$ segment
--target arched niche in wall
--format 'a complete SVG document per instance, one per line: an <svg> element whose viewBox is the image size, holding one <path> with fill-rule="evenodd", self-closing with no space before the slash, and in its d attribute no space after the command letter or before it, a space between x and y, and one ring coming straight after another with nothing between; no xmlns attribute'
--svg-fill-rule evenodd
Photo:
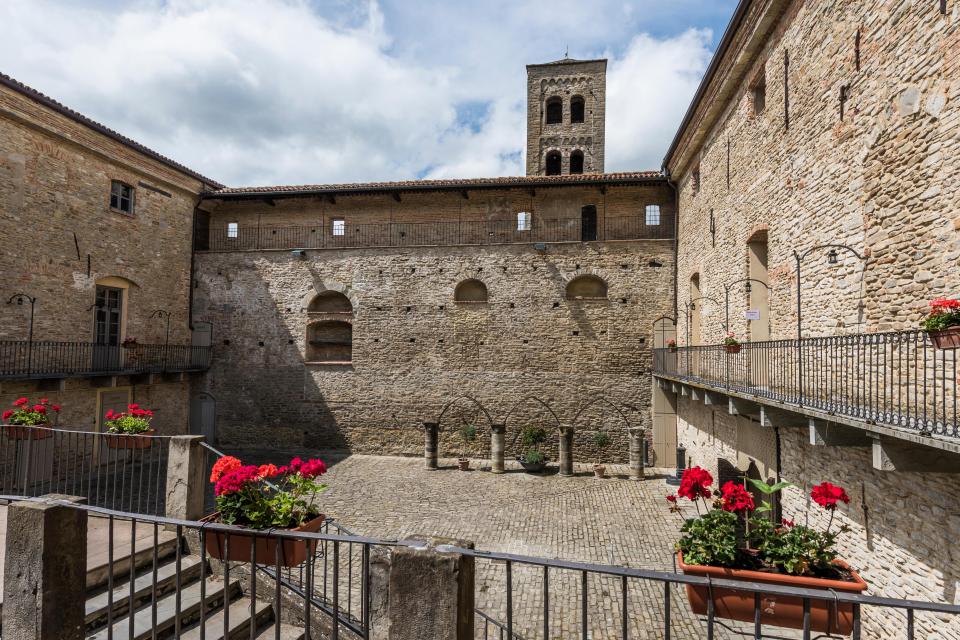
<svg viewBox="0 0 960 640"><path fill-rule="evenodd" d="M475 279L469 279L461 282L457 285L454 294L454 301L458 303L484 303L488 301L488 291L486 286L482 281Z"/></svg>
<svg viewBox="0 0 960 640"><path fill-rule="evenodd" d="M601 278L597 276L588 274L579 276L571 280L566 287L566 300L606 300L608 292L607 283Z"/></svg>
<svg viewBox="0 0 960 640"><path fill-rule="evenodd" d="M352 362L352 323L342 320L324 320L311 323L307 326L306 359L307 363L323 363L346 364Z"/></svg>
<svg viewBox="0 0 960 640"><path fill-rule="evenodd" d="M318 294L311 299L307 309L308 313L341 314L351 314L353 310L352 304L349 298L342 293L337 291L328 290Z"/></svg>

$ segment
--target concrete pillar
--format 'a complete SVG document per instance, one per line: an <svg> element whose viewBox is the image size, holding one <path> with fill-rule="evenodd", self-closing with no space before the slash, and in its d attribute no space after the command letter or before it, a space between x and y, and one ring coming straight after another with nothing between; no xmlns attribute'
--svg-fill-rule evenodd
<svg viewBox="0 0 960 640"><path fill-rule="evenodd" d="M438 469L438 444L439 424L432 422L423 422L425 438L425 448L424 450L425 464L426 469Z"/></svg>
<svg viewBox="0 0 960 640"><path fill-rule="evenodd" d="M505 470L505 462L504 458L505 452L505 436L506 424L495 424L491 426L491 472L497 474L502 474Z"/></svg>
<svg viewBox="0 0 960 640"><path fill-rule="evenodd" d="M166 484L165 513L168 518L187 520L199 520L204 514L206 481L206 454L201 444L204 440L204 436L177 436L171 438L169 443Z"/></svg>
<svg viewBox="0 0 960 640"><path fill-rule="evenodd" d="M643 446L645 439L645 431L641 429L631 429L629 432L629 454L630 478L637 481L644 480L645 476L645 472L643 454Z"/></svg>
<svg viewBox="0 0 960 640"><path fill-rule="evenodd" d="M573 445L574 429L570 427L565 427L560 430L559 457L559 476L569 477L573 475Z"/></svg>
<svg viewBox="0 0 960 640"><path fill-rule="evenodd" d="M474 557L450 550L451 547L474 549L473 543L454 539L414 536L391 548L374 548L370 563L370 583L371 603L370 640L474 640Z"/></svg>
<svg viewBox="0 0 960 640"><path fill-rule="evenodd" d="M7 526L3 588L2 627L4 640L82 640L85 636L85 613L87 557L87 512L81 509L47 503L22 501L7 506ZM49 495L44 498L83 502L83 498L59 495Z"/></svg>

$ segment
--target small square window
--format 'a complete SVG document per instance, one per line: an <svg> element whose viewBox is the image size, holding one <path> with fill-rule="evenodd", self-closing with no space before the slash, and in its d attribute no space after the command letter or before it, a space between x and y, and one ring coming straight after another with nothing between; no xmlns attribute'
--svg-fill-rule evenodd
<svg viewBox="0 0 960 640"><path fill-rule="evenodd" d="M647 205L645 211L645 224L649 226L656 226L660 224L660 215L661 217L660 205Z"/></svg>
<svg viewBox="0 0 960 640"><path fill-rule="evenodd" d="M232 239L237 239L239 234L239 228L237 222L231 222L227 224L227 238Z"/></svg>
<svg viewBox="0 0 960 640"><path fill-rule="evenodd" d="M531 223L532 215L530 212L522 211L517 213L517 231L529 231L531 228Z"/></svg>
<svg viewBox="0 0 960 640"><path fill-rule="evenodd" d="M112 181L111 185L110 206L111 208L128 214L132 214L134 210L134 191L133 187L119 181Z"/></svg>
<svg viewBox="0 0 960 640"><path fill-rule="evenodd" d="M345 236L345 219L332 219L332 234L335 236Z"/></svg>

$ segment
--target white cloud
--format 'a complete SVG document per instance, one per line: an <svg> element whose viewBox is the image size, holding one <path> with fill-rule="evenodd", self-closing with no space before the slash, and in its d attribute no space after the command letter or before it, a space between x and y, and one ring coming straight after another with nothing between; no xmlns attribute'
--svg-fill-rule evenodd
<svg viewBox="0 0 960 640"><path fill-rule="evenodd" d="M567 30L576 30L585 2L570 2L571 15L537 13L522 3L475 18L476 41L454 44L440 22L426 25L426 13L412 22L394 17L407 3L384 12L376 2L334 2L328 7L302 0L147 0L123 4L104 2L86 5L60 0L5 0L0 6L0 23L10 25L0 43L3 71L180 162L231 185L318 182L522 174L522 150L525 140L524 63L560 56L533 53L566 18ZM611 55L608 84L607 170L656 168L707 61L708 32L692 30L672 38L633 37L620 56ZM458 118L464 103L484 105L479 120ZM457 19L457 8L448 7L436 20ZM608 19L615 21L630 13L622 7ZM600 27L593 25L589 36L598 42ZM548 31L526 38L531 27ZM476 15L477 4L461 10Z"/></svg>

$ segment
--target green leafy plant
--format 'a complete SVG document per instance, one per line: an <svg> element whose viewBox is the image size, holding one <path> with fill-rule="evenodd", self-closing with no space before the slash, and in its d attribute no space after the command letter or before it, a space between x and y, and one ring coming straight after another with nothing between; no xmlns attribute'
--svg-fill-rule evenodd
<svg viewBox="0 0 960 640"><path fill-rule="evenodd" d="M107 428L107 433L126 434L141 434L151 430L150 422L154 415L151 410L141 409L138 404L134 403L128 405L127 412L117 413L110 409L106 414L104 424Z"/></svg>
<svg viewBox="0 0 960 640"><path fill-rule="evenodd" d="M754 509L754 513L765 513L772 510L772 501L775 495L785 488L793 485L788 482L779 482L772 485L757 479L747 478L745 479L755 488L770 499L764 501Z"/></svg>
<svg viewBox="0 0 960 640"><path fill-rule="evenodd" d="M476 440L478 432L476 426L469 424L464 424L460 430L460 437L462 438L464 445L464 450L462 453L461 457L466 457L466 449L469 448L469 444Z"/></svg>
<svg viewBox="0 0 960 640"><path fill-rule="evenodd" d="M933 331L941 331L956 326L960 326L960 300L956 300L944 298L938 298L930 301L930 310L929 314L921 323L921 328L928 332Z"/></svg>
<svg viewBox="0 0 960 640"><path fill-rule="evenodd" d="M738 555L736 530L737 516L733 513L717 509L708 512L700 517L687 520L681 528L682 536L677 546L683 554L684 562L688 564L720 566L728 567L735 565Z"/></svg>
<svg viewBox="0 0 960 640"><path fill-rule="evenodd" d="M55 415L61 411L60 405L50 404L48 398L43 398L37 403L31 404L28 398L22 397L13 402L13 409L8 409L2 412L2 420L9 425L18 425L29 426L44 425L50 422L48 411L53 411Z"/></svg>
<svg viewBox="0 0 960 640"><path fill-rule="evenodd" d="M319 459L304 461L298 457L293 458L287 466L279 467L273 464L258 465L243 465L240 459L227 455L215 463L209 481L215 484L214 492L220 522L262 529L274 527L291 528L299 526L321 514L315 503L317 496L328 487L317 479L326 472L326 465Z"/></svg>
<svg viewBox="0 0 960 640"><path fill-rule="evenodd" d="M526 426L521 433L521 442L524 446L531 447L535 447L545 442L547 438L547 433L544 428L535 426Z"/></svg>
<svg viewBox="0 0 960 640"><path fill-rule="evenodd" d="M730 346L728 347L736 346L740 344L736 338L734 332L728 331L725 337L721 343L725 346Z"/></svg>
<svg viewBox="0 0 960 640"><path fill-rule="evenodd" d="M611 438L607 432L601 430L594 433L592 439L594 447L597 449L597 464L600 463L602 453L611 443Z"/></svg>
<svg viewBox="0 0 960 640"><path fill-rule="evenodd" d="M523 456L523 460L525 463L535 465L544 463L546 460L545 456L542 451L535 449L528 449Z"/></svg>

